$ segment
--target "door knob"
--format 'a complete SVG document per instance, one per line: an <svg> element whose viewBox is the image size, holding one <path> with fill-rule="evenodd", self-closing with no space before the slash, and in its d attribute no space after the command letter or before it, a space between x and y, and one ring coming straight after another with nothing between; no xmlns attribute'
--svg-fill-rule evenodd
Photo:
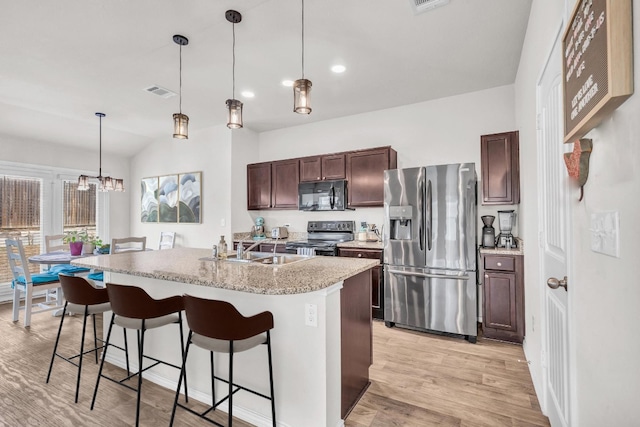
<svg viewBox="0 0 640 427"><path fill-rule="evenodd" d="M567 276L564 276L564 279L560 280L554 277L552 277L547 280L547 284L550 288L555 289L559 288L557 287L562 287L567 291L568 284L567 280Z"/></svg>

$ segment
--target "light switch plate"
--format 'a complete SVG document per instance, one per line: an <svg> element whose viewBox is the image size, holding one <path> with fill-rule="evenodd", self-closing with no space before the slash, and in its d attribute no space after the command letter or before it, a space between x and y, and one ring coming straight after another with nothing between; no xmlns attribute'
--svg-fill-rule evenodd
<svg viewBox="0 0 640 427"><path fill-rule="evenodd" d="M591 235L591 247L592 251L615 257L619 257L619 213L616 211L609 211L605 212L596 212L591 214L591 225L590 229Z"/></svg>

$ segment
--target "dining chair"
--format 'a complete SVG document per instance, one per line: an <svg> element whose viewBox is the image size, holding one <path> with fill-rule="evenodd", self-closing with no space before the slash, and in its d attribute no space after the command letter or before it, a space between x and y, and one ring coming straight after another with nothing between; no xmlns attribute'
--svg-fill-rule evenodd
<svg viewBox="0 0 640 427"><path fill-rule="evenodd" d="M142 251L146 250L146 236L144 237L137 237L115 238L112 239L110 248L110 253L113 254L124 252L135 251Z"/></svg>
<svg viewBox="0 0 640 427"><path fill-rule="evenodd" d="M175 234L177 233L173 232L164 231L160 233L159 251L160 250L166 249L170 249L174 248L175 242Z"/></svg>
<svg viewBox="0 0 640 427"><path fill-rule="evenodd" d="M45 252L48 253L58 251L69 251L69 244L64 242L64 234L57 235L45 235Z"/></svg>
<svg viewBox="0 0 640 427"><path fill-rule="evenodd" d="M24 309L24 327L30 327L31 315L43 312L59 309L63 307L63 294L57 273L47 272L36 274L31 274L28 267L28 263L25 253L23 245L21 240L6 239L5 241L9 266L14 278L12 282L13 294L13 322L19 321L19 311ZM51 289L57 289L55 299L51 299L43 303L33 304L34 291L46 291ZM22 291L25 295L24 305L21 305L20 301Z"/></svg>

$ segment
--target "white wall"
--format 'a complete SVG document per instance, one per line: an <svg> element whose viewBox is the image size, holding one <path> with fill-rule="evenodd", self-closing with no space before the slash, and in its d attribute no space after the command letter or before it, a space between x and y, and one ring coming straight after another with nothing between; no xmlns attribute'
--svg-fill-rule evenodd
<svg viewBox="0 0 640 427"><path fill-rule="evenodd" d="M448 163L475 162L479 174L480 170L480 135L515 130L514 87L509 85L487 90L400 107L267 132L260 134L259 161L267 161L390 145L398 152L398 168ZM260 215L264 217L268 228L291 223L290 231L306 231L306 221L340 219L362 221L382 225L382 208L359 208L354 211L334 212L263 211L251 213L254 217ZM495 214L500 207L487 208L479 206L479 214Z"/></svg>
<svg viewBox="0 0 640 427"><path fill-rule="evenodd" d="M131 235L140 236L147 236L147 245L154 249L158 246L160 231L176 231L176 246L208 248L219 241L221 235L225 235L227 242L231 240L231 221L232 217L231 196L231 148L232 132L224 125L197 132L191 131L188 140L180 140L167 137L155 141L133 157L131 161L131 180L136 186L130 193L130 209ZM191 172L202 171L201 216L202 220L201 224L178 224L144 223L140 222L141 197L140 182L143 177L148 177Z"/></svg>
<svg viewBox="0 0 640 427"><path fill-rule="evenodd" d="M640 146L637 139L640 134L640 98L633 94L612 116L587 135L594 143L584 201L578 202L574 193L571 219L573 240L572 251L573 277L568 278L572 301L570 316L573 348L570 363L574 369L572 426L637 425L640 415L638 400L640 393L640 342L637 338L640 333L640 289L637 279L640 275L640 264L637 259L637 244L640 239L640 204L638 197L640 186ZM536 169L535 86L565 11L564 4L555 0L541 0L532 3L530 20L516 84L516 105L518 126L521 132L521 162L523 197L522 212L524 241L536 242L537 238L538 186L539 179ZM533 330L531 314L541 315L540 300L545 278L539 277L539 259L537 251L526 250L525 275L527 324L526 350L537 391L541 385L540 352L542 348L542 338L540 329ZM615 258L590 251L590 213L611 210L620 213L620 258ZM640 83L640 46L634 43L634 80ZM640 15L634 14L634 39L639 41ZM570 0L568 10L572 10L574 2ZM633 1L636 11L640 5Z"/></svg>
<svg viewBox="0 0 640 427"><path fill-rule="evenodd" d="M0 135L0 160L31 165L48 166L58 168L66 168L90 175L97 175L99 166L99 153L95 151L82 150L41 141L28 140L6 135ZM130 222L129 213L129 192L137 188L137 184L133 186L129 174L129 162L127 158L107 154L103 152L102 159L103 175L115 177L124 179L126 191L125 193L112 192L108 193L110 236L100 235L102 239L120 235L128 235Z"/></svg>

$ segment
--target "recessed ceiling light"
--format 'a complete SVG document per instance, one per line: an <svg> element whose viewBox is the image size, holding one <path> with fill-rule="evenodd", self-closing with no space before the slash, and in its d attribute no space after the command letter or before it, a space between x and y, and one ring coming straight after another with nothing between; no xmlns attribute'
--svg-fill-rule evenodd
<svg viewBox="0 0 640 427"><path fill-rule="evenodd" d="M343 65L335 65L331 67L331 71L335 73L343 73L346 69L347 68Z"/></svg>
<svg viewBox="0 0 640 427"><path fill-rule="evenodd" d="M244 91L240 94L244 97L247 98L252 98L256 95L253 92L249 91Z"/></svg>
<svg viewBox="0 0 640 427"><path fill-rule="evenodd" d="M282 85L288 87L292 87L294 83L292 80L283 80L282 83Z"/></svg>

